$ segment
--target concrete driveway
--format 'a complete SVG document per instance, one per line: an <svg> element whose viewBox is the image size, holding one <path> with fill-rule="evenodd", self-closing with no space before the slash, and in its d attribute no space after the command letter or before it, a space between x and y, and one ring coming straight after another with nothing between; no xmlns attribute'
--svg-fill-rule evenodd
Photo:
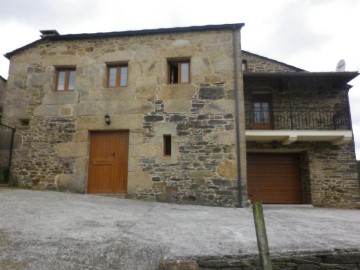
<svg viewBox="0 0 360 270"><path fill-rule="evenodd" d="M198 206L190 206L138 201L110 197L54 192L46 192L23 190L0 189L0 269L155 269L161 258L169 259L187 256L252 254L257 252L256 239L251 208L242 209ZM265 206L265 217L271 253L294 251L304 251L360 248L360 210L350 210L315 208L308 206Z"/></svg>

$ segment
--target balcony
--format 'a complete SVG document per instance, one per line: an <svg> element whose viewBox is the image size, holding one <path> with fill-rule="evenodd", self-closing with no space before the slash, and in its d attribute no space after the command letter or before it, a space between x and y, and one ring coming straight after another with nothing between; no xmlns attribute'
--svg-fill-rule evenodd
<svg viewBox="0 0 360 270"><path fill-rule="evenodd" d="M266 108L246 108L246 129L251 130L267 129L276 130L350 130L351 128L349 115L346 108L343 108L335 110L312 108L277 108L277 106L273 106L273 109Z"/></svg>
<svg viewBox="0 0 360 270"><path fill-rule="evenodd" d="M340 144L348 142L352 138L351 123L350 117L347 108L325 109L326 108L304 107L300 108L296 107L292 108L288 106L282 106L279 104L272 104L271 108L267 105L254 103L253 107L247 106L245 111L246 113L246 137L247 141L269 142L276 141L285 145L290 144L296 141L329 141L335 144Z"/></svg>

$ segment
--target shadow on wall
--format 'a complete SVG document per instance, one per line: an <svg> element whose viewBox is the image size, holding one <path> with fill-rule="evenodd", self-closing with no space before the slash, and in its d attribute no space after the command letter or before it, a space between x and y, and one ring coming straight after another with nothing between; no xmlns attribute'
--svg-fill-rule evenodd
<svg viewBox="0 0 360 270"><path fill-rule="evenodd" d="M7 167L0 167L0 184L7 184L8 182L9 170Z"/></svg>

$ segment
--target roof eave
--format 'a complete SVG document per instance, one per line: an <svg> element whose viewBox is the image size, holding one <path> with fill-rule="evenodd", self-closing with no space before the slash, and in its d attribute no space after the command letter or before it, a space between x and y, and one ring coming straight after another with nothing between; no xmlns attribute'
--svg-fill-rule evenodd
<svg viewBox="0 0 360 270"><path fill-rule="evenodd" d="M201 26L178 27L170 28L148 29L140 30L136 30L113 32L88 33L78 34L73 34L53 36L47 37L51 40L66 40L77 39L96 38L113 37L132 36L143 35L166 34L186 32L208 31L215 30L240 30L246 24L242 23L237 23L235 24L209 25Z"/></svg>
<svg viewBox="0 0 360 270"><path fill-rule="evenodd" d="M28 48L33 46L36 45L36 44L48 39L49 38L41 38L43 39L39 39L33 42L19 48L5 54L4 53L4 57L6 57L9 61L11 57L21 51Z"/></svg>

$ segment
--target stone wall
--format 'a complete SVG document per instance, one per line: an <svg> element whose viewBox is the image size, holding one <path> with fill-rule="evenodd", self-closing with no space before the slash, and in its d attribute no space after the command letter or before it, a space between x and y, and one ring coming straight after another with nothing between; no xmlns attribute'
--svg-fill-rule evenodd
<svg viewBox="0 0 360 270"><path fill-rule="evenodd" d="M244 61L246 61L247 65L246 72L292 72L303 71L303 70L293 66L271 59L258 55L246 51L242 51L242 57Z"/></svg>
<svg viewBox="0 0 360 270"><path fill-rule="evenodd" d="M168 161L156 156L140 158L140 166L143 172L149 173L152 178L154 188L150 192L144 191L137 192L137 196L156 196L156 201L173 202L184 202L217 205L233 205L233 199L237 194L237 183L236 156L232 145L236 143L234 134L229 133L234 131L234 118L233 114L218 115L206 114L189 115L175 114L167 114L163 115L159 113L145 116L145 124L148 131L146 136L151 140L156 136L156 129L168 130L180 137L174 143L179 143L176 148L177 154L176 160ZM172 170L165 170L169 165ZM164 123L157 123L163 119ZM178 141L182 137L182 142ZM196 110L200 109L196 106Z"/></svg>
<svg viewBox="0 0 360 270"><path fill-rule="evenodd" d="M309 252L271 255L272 263L272 269L276 269L281 270L285 269L290 270L308 270L312 269L316 270L335 269L360 269L360 252L357 250L339 250L333 252L327 251ZM207 270L214 269L239 270L262 269L257 255L241 255L239 256L213 256L173 260L161 260L157 269L158 270Z"/></svg>
<svg viewBox="0 0 360 270"><path fill-rule="evenodd" d="M343 89L336 87L332 81L322 81L321 83L312 80L308 80L304 79L292 80L289 93L288 86L281 85L278 80L272 79L263 79L258 81L245 79L244 86L245 106L248 128L252 129L250 124L254 122L253 102L259 96L267 96L271 105L272 115L272 123L274 129L291 129L291 125L295 129L301 130L314 129L334 130L335 129L350 129L346 95L347 95Z"/></svg>
<svg viewBox="0 0 360 270"><path fill-rule="evenodd" d="M272 97L271 101L275 105L274 109L288 107L290 101L294 110L297 110L303 108L310 108L327 109L332 110L338 108L343 108L347 106L346 95L345 90L335 85L333 81L329 80L329 81L324 80L320 83L304 78L303 79L299 78L298 80L292 80L290 86L279 84L279 80L275 79L264 79L256 81L253 79L247 81L245 78L245 88L244 93L247 106L252 103L255 94L260 94L264 95L268 94ZM289 86L291 90L287 90Z"/></svg>
<svg viewBox="0 0 360 270"><path fill-rule="evenodd" d="M12 176L18 183L40 189L67 190L86 193L87 186L89 154L89 132L103 130L129 130L128 196L159 201L229 206L238 204L237 195L236 143L234 113L235 109L232 30L149 35L58 41L43 40L11 57L7 96L5 100L6 113L4 118L7 124L17 127ZM167 85L167 59L190 58L191 84ZM120 61L128 63L128 86L115 89L106 87L106 64ZM55 70L59 66L76 66L75 91L61 92L54 91ZM172 156L163 157L163 134L172 134ZM111 118L111 125L107 127L103 118L107 112ZM240 98L242 98L242 75L239 70ZM240 36L236 34L236 41L240 53ZM240 147L246 148L243 139ZM245 150L240 158L245 160ZM239 52L237 62L241 63ZM247 178L243 172L242 179Z"/></svg>

